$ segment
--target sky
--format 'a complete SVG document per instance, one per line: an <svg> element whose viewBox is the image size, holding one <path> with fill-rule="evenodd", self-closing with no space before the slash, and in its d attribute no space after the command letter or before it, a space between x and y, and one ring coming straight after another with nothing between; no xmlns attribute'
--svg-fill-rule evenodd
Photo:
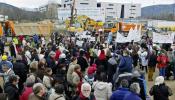
<svg viewBox="0 0 175 100"><path fill-rule="evenodd" d="M49 3L47 2L51 0L0 0L0 2L2 2L13 5L19 7L32 8L36 8L40 6ZM170 4L175 3L175 0L99 0L97 1L107 2L122 3L139 3L143 6L142 7L153 5L160 4ZM59 3L61 0L58 0Z"/></svg>

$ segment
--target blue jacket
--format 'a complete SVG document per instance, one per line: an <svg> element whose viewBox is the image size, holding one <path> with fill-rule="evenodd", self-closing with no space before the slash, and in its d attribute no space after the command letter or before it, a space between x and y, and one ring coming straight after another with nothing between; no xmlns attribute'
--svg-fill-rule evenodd
<svg viewBox="0 0 175 100"><path fill-rule="evenodd" d="M130 94L130 92L128 88L119 88L118 90L114 91L111 97L110 96L110 100L124 100L125 96Z"/></svg>
<svg viewBox="0 0 175 100"><path fill-rule="evenodd" d="M136 93L132 93L131 91L131 93L125 96L124 100L142 100Z"/></svg>
<svg viewBox="0 0 175 100"><path fill-rule="evenodd" d="M133 61L131 57L129 56L123 56L120 58L119 67L119 73L130 72L132 72L132 67Z"/></svg>

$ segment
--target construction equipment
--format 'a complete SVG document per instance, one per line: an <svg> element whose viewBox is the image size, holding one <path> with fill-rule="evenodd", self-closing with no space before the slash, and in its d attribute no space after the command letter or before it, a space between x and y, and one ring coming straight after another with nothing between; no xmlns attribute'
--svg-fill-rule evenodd
<svg viewBox="0 0 175 100"><path fill-rule="evenodd" d="M1 21L0 24L0 36L3 36L5 34L7 36L15 36L16 35L14 25L15 24L11 21Z"/></svg>

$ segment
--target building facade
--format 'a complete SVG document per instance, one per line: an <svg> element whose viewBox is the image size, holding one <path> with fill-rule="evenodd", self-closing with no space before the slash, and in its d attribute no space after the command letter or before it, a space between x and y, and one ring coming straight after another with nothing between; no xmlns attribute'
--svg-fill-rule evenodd
<svg viewBox="0 0 175 100"><path fill-rule="evenodd" d="M125 19L130 18L136 18L141 16L141 4L136 4L124 3L126 4L118 3L103 2L99 2L97 5L98 8L104 9L105 13L105 19L108 20L113 20L113 19L115 20L117 18L127 18Z"/></svg>
<svg viewBox="0 0 175 100"><path fill-rule="evenodd" d="M95 20L108 21L112 20L116 20L116 18L136 18L141 16L141 4L136 4L126 3L124 4L120 3L102 2L97 2L97 0L75 0L75 8L77 13L75 14L80 15L85 15ZM58 19L60 20L64 20L70 17L71 7L73 3L73 0L61 0L61 8L58 9Z"/></svg>

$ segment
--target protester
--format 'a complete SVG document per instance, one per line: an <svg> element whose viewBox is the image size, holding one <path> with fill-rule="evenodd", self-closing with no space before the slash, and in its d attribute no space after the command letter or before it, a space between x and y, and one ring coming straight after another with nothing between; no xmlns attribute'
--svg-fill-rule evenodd
<svg viewBox="0 0 175 100"><path fill-rule="evenodd" d="M44 97L44 96L46 92L46 90L43 84L41 83L36 83L35 85L34 83L33 90L33 91L29 96L28 100L45 100Z"/></svg>
<svg viewBox="0 0 175 100"><path fill-rule="evenodd" d="M123 51L123 55L120 59L119 66L118 64L119 70L118 68L118 73L121 74L125 72L132 72L132 68L133 70L132 65L133 61L131 57L129 55L129 51L125 50Z"/></svg>
<svg viewBox="0 0 175 100"><path fill-rule="evenodd" d="M92 87L94 91L94 95L96 99L97 100L109 100L109 99L112 94L112 84L111 83L107 83L107 75L105 73L101 73L100 77L98 77L96 82L94 82Z"/></svg>
<svg viewBox="0 0 175 100"><path fill-rule="evenodd" d="M164 76L165 78L165 70L169 61L169 60L164 51L161 51L158 57L157 58L158 65L157 66L159 69L159 74L160 76Z"/></svg>
<svg viewBox="0 0 175 100"><path fill-rule="evenodd" d="M80 50L80 54L78 58L76 59L78 60L77 63L78 64L81 66L81 71L84 72L86 71L84 70L88 67L88 63L84 56L84 52L86 52L84 50Z"/></svg>
<svg viewBox="0 0 175 100"><path fill-rule="evenodd" d="M11 75L11 77L10 75L7 83L6 81L4 88L4 92L8 94L8 100L19 100L19 94L20 96L19 91L17 87L19 81L19 77L16 75Z"/></svg>
<svg viewBox="0 0 175 100"><path fill-rule="evenodd" d="M87 83L83 83L81 87L81 91L79 95L76 100L98 100L96 99L95 98L93 94L91 94L91 88L90 84Z"/></svg>
<svg viewBox="0 0 175 100"><path fill-rule="evenodd" d="M48 90L50 90L50 89L52 86L53 79L52 76L52 69L50 68L46 68L45 70L45 74L43 78L43 83Z"/></svg>
<svg viewBox="0 0 175 100"><path fill-rule="evenodd" d="M152 52L150 55L148 62L148 81L153 81L153 74L154 74L157 62L157 58L156 53L157 52L153 51Z"/></svg>
<svg viewBox="0 0 175 100"><path fill-rule="evenodd" d="M128 89L129 84L127 80L125 79L123 80L122 80L120 84L120 88L112 93L112 97L111 95L110 100L124 100L125 96L128 96L126 95L130 94L129 87Z"/></svg>
<svg viewBox="0 0 175 100"><path fill-rule="evenodd" d="M137 83L133 83L132 85L131 83L130 89L131 93L125 96L124 100L143 100L139 97L140 89L139 84Z"/></svg>
<svg viewBox="0 0 175 100"><path fill-rule="evenodd" d="M33 89L32 88L35 82L35 77L31 75L32 76L29 76L26 80L24 88L24 90L21 95L20 98L20 100L28 100L29 95L33 92Z"/></svg>
<svg viewBox="0 0 175 100"><path fill-rule="evenodd" d="M158 76L157 78L156 76L155 84L151 89L149 92L152 97L153 95L154 100L169 100L169 98L167 98L173 94L171 89L164 83L164 77L162 76Z"/></svg>
<svg viewBox="0 0 175 100"><path fill-rule="evenodd" d="M8 61L7 58L8 58L7 55L4 55L1 57L2 61L0 63L0 72L4 72L2 70L2 65L4 65L4 64L8 66L9 68L13 69L13 65L12 62Z"/></svg>
<svg viewBox="0 0 175 100"><path fill-rule="evenodd" d="M51 94L50 95L48 100L66 100L64 94L63 96L64 92L64 86L61 84L56 85L54 88L55 90L56 91Z"/></svg>

